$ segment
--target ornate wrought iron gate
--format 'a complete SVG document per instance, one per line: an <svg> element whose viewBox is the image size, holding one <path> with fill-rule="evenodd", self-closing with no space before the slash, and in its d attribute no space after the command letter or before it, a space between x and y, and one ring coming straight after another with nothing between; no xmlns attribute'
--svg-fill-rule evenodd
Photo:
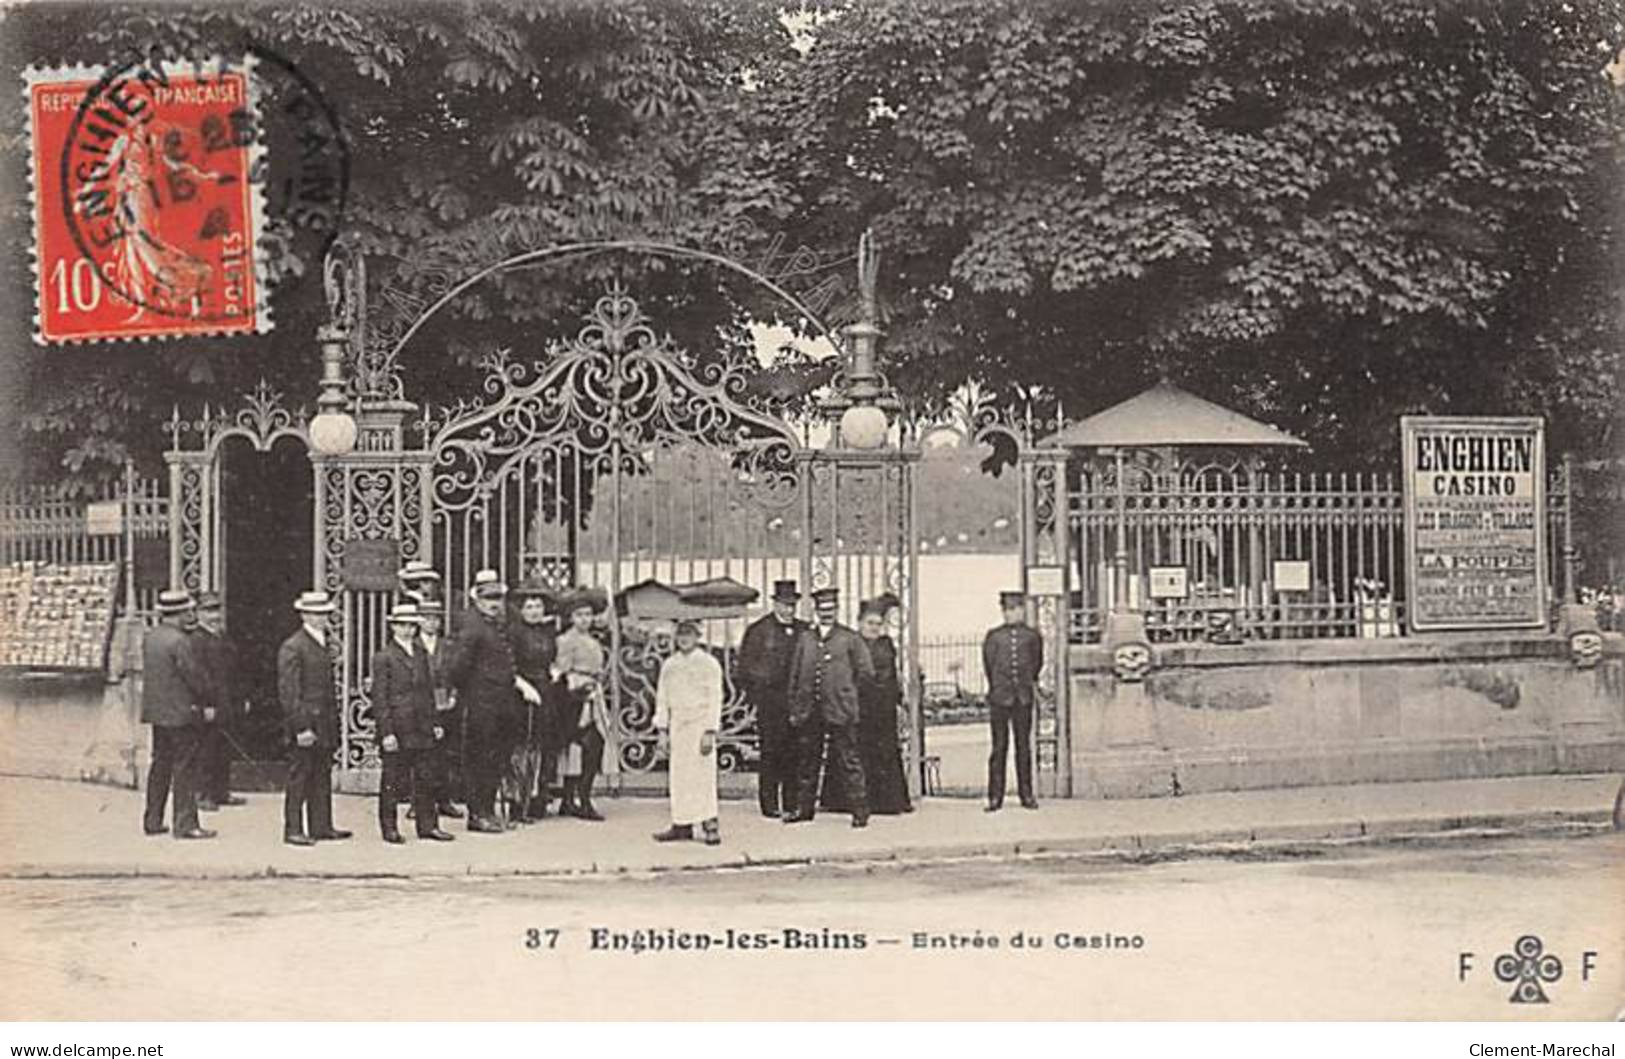
<svg viewBox="0 0 1625 1059"><path fill-rule="evenodd" d="M454 616L463 606L475 571L494 568L509 585L534 576L558 589L574 585L602 588L611 601L649 578L672 586L726 577L756 590L764 604L776 579L796 579L804 589L839 587L845 620L853 622L860 600L890 591L899 601L898 648L913 684L912 458L904 454L811 449L790 424L743 396L755 364L747 357L701 364L658 332L630 295L616 288L597 300L577 334L522 358L506 352L487 357L481 397L406 421L409 404L361 400L357 451L338 457L315 456L318 521L317 578L341 599L339 683L345 715L341 764L357 786L377 763L368 689L372 653L384 640L383 621L393 586L378 573L398 559L427 558L442 574ZM623 777L657 772L653 682L669 642L629 622L609 620L605 628L611 647L615 768ZM745 624L736 618L708 623L707 639L729 662L719 763L725 771L741 770L757 757L754 715L733 681L732 656Z"/></svg>

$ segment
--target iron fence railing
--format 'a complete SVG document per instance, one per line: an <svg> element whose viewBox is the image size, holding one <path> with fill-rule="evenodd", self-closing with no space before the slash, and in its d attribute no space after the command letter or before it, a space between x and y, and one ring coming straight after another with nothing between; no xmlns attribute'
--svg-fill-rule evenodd
<svg viewBox="0 0 1625 1059"><path fill-rule="evenodd" d="M1211 469L1170 474L1137 473L1120 493L1110 469L1077 471L1068 503L1075 575L1070 635L1074 642L1097 642L1118 590L1115 576L1120 525L1126 557L1126 605L1144 612L1152 639L1169 641L1202 639L1213 622L1231 616L1240 634L1257 639L1403 636L1406 614L1403 488L1393 473L1272 473ZM1555 601L1566 590L1567 496L1560 473L1548 489L1549 584ZM1151 583L1154 566L1184 571L1185 583L1175 598L1159 598ZM1296 577L1307 575L1307 587L1285 590L1278 581L1288 570Z"/></svg>
<svg viewBox="0 0 1625 1059"><path fill-rule="evenodd" d="M168 499L161 481L130 477L89 496L74 496L49 486L24 486L0 491L0 564L35 562L53 564L128 563L137 614L150 615L168 575Z"/></svg>

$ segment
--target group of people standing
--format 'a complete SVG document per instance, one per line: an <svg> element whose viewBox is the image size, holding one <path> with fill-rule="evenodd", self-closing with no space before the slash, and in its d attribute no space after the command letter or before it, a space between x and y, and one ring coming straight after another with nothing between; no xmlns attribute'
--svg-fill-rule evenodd
<svg viewBox="0 0 1625 1059"><path fill-rule="evenodd" d="M608 659L598 620L609 604L602 591L580 589L556 595L534 580L509 590L495 570L478 571L469 592L471 606L454 638L445 634L446 609L437 572L416 560L400 571L397 595L385 619L387 641L373 654L369 691L382 766L378 808L380 835L389 844L402 844L397 807L406 800L420 840L453 841L439 821L465 816L471 833L497 833L547 816L557 796L557 815L602 822L591 795L597 775L618 761L607 691ZM838 622L839 591L826 587L813 592L813 621L802 620L797 582L782 579L774 584L771 611L747 627L735 660L738 685L755 709L760 739L759 804L762 815L792 823L811 821L819 808L850 814L852 827L866 827L872 814L912 813L898 730L902 695L896 646L886 632L891 596L862 602L856 631ZM233 711L233 655L220 630L219 597L166 590L158 599L159 624L146 635L142 720L155 727L144 824L147 834L164 834L164 808L173 793L173 833L184 840L214 837L200 822L198 805L242 804L227 788L224 722ZM284 796L284 841L297 847L352 837L333 822L331 770L341 728L327 624L336 606L326 593L313 590L294 602L302 624L277 651L278 688L290 757ZM719 841L716 764L725 690L724 664L701 641L697 622L676 623L675 648L658 670L654 723L670 764L671 825L655 839ZM1042 641L1024 621L1025 597L1004 593L1005 623L987 633L983 651L993 737L987 808L1001 808L1009 743L1013 731L1020 803L1034 809L1030 747L1034 685L1042 659Z"/></svg>
<svg viewBox="0 0 1625 1059"><path fill-rule="evenodd" d="M895 646L886 632L886 616L893 602L883 597L861 604L858 632L838 622L839 593L827 587L813 592L814 620L810 625L797 616L801 596L795 581L775 582L771 612L748 626L738 651L738 673L747 697L755 707L760 738L759 804L762 815L794 823L813 820L818 807L850 813L853 827L866 827L870 813L893 814L913 811L903 770L898 729L898 709L902 699Z"/></svg>

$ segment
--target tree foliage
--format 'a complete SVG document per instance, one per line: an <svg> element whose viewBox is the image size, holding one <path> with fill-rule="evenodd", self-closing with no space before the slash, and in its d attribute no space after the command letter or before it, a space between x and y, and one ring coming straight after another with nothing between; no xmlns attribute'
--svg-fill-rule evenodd
<svg viewBox="0 0 1625 1059"><path fill-rule="evenodd" d="M796 224L843 239L859 223L875 225L889 254L890 354L914 387L949 386L966 375L1004 386L1044 384L1072 411L1093 411L1169 374L1209 396L1297 429L1333 458L1391 460L1403 411L1545 413L1560 448L1619 444L1620 285L1618 106L1600 72L1622 34L1618 4L1227 0L1135 5L969 0L898 0L841 6L819 22L808 54L772 65L757 117L799 146L781 169L801 195Z"/></svg>
<svg viewBox="0 0 1625 1059"><path fill-rule="evenodd" d="M1079 415L1105 406L1164 376L1303 435L1339 465L1391 461L1401 412L1526 412L1547 415L1553 448L1615 453L1620 443L1620 101L1599 71L1625 37L1619 0L1554 5L1543 0L1182 0L1129 4L1066 0L875 0L816 4L790 19L773 0L437 1L413 5L33 5L4 13L0 79L33 65L110 60L133 52L195 57L265 43L309 74L341 115L352 151L351 207L344 223L372 262L374 290L421 291L424 274L448 260L472 269L500 248L634 231L715 249L743 219L835 259L870 225L883 246L888 372L910 397L930 402L972 377L1006 397L1037 388ZM0 463L26 477L107 476L128 453L154 467L170 405L230 401L263 376L297 403L315 391L314 327L326 314L316 262L278 256L272 336L37 349L28 337L32 292L20 93L0 93L8 150L0 304L7 342ZM703 354L745 340L745 321L774 315L774 306L713 271L602 253L496 277L467 293L413 340L404 363L409 395L450 400L478 384L473 361L496 346L538 356L611 280L628 282L682 344Z"/></svg>

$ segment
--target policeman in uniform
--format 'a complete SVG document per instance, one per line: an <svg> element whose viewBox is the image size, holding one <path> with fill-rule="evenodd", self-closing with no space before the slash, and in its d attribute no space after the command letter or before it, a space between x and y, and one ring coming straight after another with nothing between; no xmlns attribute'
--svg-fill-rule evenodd
<svg viewBox="0 0 1625 1059"><path fill-rule="evenodd" d="M507 588L496 571L488 569L476 572L470 592L475 608L452 644L443 670L446 681L457 693L466 728L463 765L468 788L468 831L500 834L504 829L495 817L495 801L500 778L513 748L506 741L513 731L513 719L517 714L516 693L525 691L517 677L514 657L505 628L505 600Z"/></svg>
<svg viewBox="0 0 1625 1059"><path fill-rule="evenodd" d="M784 816L787 823L811 820L814 816L826 741L829 747L829 768L839 771L840 789L846 793L854 828L867 827L869 813L864 776L858 746L859 686L873 684L875 675L871 654L856 632L837 622L838 590L825 587L814 592L816 624L800 634L791 663L789 717L799 760L797 810Z"/></svg>
<svg viewBox="0 0 1625 1059"><path fill-rule="evenodd" d="M808 626L795 615L800 596L795 580L779 580L774 583L771 612L749 625L738 649L738 670L744 690L756 713L761 755L758 770L759 807L763 817L778 818L782 812L793 812L797 797L796 756L788 719L789 676L795 645Z"/></svg>
<svg viewBox="0 0 1625 1059"><path fill-rule="evenodd" d="M1017 784L1021 805L1029 810L1039 807L1033 789L1031 735L1035 705L1035 688L1044 655L1041 635L1026 624L1026 596L1020 591L1004 591L999 596L1005 622L987 633L982 649L992 736L992 750L989 760L987 812L1002 809L1006 782L1006 760L1012 727L1015 735Z"/></svg>

